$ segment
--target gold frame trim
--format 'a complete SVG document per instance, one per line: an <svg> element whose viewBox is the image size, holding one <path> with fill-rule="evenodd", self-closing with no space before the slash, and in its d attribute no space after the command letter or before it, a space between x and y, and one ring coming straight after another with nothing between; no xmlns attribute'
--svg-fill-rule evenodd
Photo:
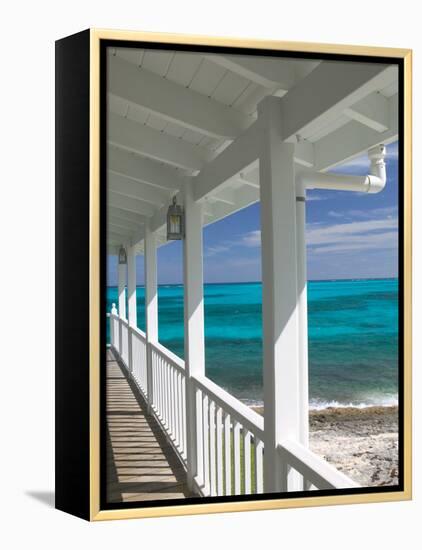
<svg viewBox="0 0 422 550"><path fill-rule="evenodd" d="M90 36L90 268L90 517L91 521L218 513L346 504L386 502L412 499L412 379L411 375L412 343L412 135L412 50L407 49L298 42L290 42L174 34L100 29L90 29ZM376 57L392 57L404 60L404 134L406 145L404 153L404 279L404 431L404 463L405 467L404 490L391 492L332 496L322 496L240 502L172 505L154 508L135 508L108 510L101 510L99 497L100 489L100 346L100 321L99 316L100 294L100 259L99 208L100 198L99 163L100 111L99 107L100 91L100 39L151 42L174 44L219 46L319 53L328 53L348 55L364 55Z"/></svg>

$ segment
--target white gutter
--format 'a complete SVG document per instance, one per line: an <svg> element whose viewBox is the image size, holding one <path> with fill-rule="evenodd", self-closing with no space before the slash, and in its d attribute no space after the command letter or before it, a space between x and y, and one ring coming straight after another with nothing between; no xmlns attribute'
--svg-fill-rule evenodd
<svg viewBox="0 0 422 550"><path fill-rule="evenodd" d="M323 189L360 192L377 193L383 189L386 183L386 174L385 163L386 149L384 145L378 145L368 150L368 156L371 162L370 174L366 176L356 176L344 174L338 174L315 172L304 172L298 175L297 182L299 188L316 189Z"/></svg>

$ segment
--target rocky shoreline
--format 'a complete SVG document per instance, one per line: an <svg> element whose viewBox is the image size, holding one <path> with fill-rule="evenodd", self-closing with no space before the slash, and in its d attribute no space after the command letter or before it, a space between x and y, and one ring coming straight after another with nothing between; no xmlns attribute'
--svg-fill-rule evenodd
<svg viewBox="0 0 422 550"><path fill-rule="evenodd" d="M310 411L310 446L311 450L332 464L362 486L375 486L396 485L398 481L398 407L381 407L351 408L331 408L315 411ZM263 414L263 407L253 407L256 412Z"/></svg>

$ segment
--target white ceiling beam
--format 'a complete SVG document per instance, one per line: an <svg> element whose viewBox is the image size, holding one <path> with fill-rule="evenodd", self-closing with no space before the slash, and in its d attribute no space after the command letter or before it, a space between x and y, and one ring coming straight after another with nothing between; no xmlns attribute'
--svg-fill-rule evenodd
<svg viewBox="0 0 422 550"><path fill-rule="evenodd" d="M121 219L127 220L136 224L140 225L144 224L147 219L145 215L134 213L112 206L109 201L108 206L108 215L115 216Z"/></svg>
<svg viewBox="0 0 422 550"><path fill-rule="evenodd" d="M108 168L114 172L148 184L152 186L173 191L177 191L183 188L186 179L174 168L166 165L160 164L147 158L135 155L126 151L109 146L107 156Z"/></svg>
<svg viewBox="0 0 422 550"><path fill-rule="evenodd" d="M135 231L139 229L142 225L133 222L114 215L108 215L107 218L107 223L109 223L117 227L119 227L128 231Z"/></svg>
<svg viewBox="0 0 422 550"><path fill-rule="evenodd" d="M109 60L109 92L135 105L140 106L157 114L168 121L175 122L189 128L213 137L224 137L230 139L235 137L250 125L253 119L249 116L190 89L143 69L137 67L117 57L111 56Z"/></svg>
<svg viewBox="0 0 422 550"><path fill-rule="evenodd" d="M219 202L227 204L233 206L235 205L235 191L231 189L224 189L224 190L218 193L219 194L214 194L209 197L209 201L214 202Z"/></svg>
<svg viewBox="0 0 422 550"><path fill-rule="evenodd" d="M120 246L122 245L126 245L128 241L128 237L124 236L113 231L108 231L107 234L107 242L110 243Z"/></svg>
<svg viewBox="0 0 422 550"><path fill-rule="evenodd" d="M200 170L209 157L206 150L182 140L173 137L151 128L143 124L138 123L110 112L108 118L108 142L118 147L179 167L196 171Z"/></svg>
<svg viewBox="0 0 422 550"><path fill-rule="evenodd" d="M235 198L235 204L231 205L218 203L212 204L212 217L204 220L204 225L208 225L224 218L239 211L248 206L259 201L259 190L245 187L236 190L234 194Z"/></svg>
<svg viewBox="0 0 422 550"><path fill-rule="evenodd" d="M374 92L365 98L344 111L344 112L348 117L361 123L379 132L383 132L388 129L389 121L389 100L380 93Z"/></svg>
<svg viewBox="0 0 422 550"><path fill-rule="evenodd" d="M200 200L210 194L232 177L252 163L258 158L260 146L261 129L257 121L251 127L242 134L213 160L203 167L199 175L194 178L194 196L195 200Z"/></svg>
<svg viewBox="0 0 422 550"><path fill-rule="evenodd" d="M206 57L216 64L257 84L270 89L275 88L279 88L287 91L293 86L297 78L291 60L279 58L271 58L260 56L228 55L219 55L210 55Z"/></svg>
<svg viewBox="0 0 422 550"><path fill-rule="evenodd" d="M107 229L110 232L112 232L117 235L121 235L127 238L128 238L131 232L131 231L126 228L122 228L121 226L113 224L114 223L109 223Z"/></svg>
<svg viewBox="0 0 422 550"><path fill-rule="evenodd" d="M108 198L110 206L114 207L130 212L150 217L155 213L156 209L150 204L144 202L140 200L128 197L121 194L116 193L112 191L109 191Z"/></svg>
<svg viewBox="0 0 422 550"><path fill-rule="evenodd" d="M168 192L158 190L145 184L113 172L109 170L108 175L108 189L117 193L153 204L154 206L159 207L163 204L169 202L170 196Z"/></svg>
<svg viewBox="0 0 422 550"><path fill-rule="evenodd" d="M326 124L339 116L342 112L368 95L385 87L397 78L397 67L380 64L358 63L341 63L329 61L322 61L312 72L289 91L285 96L280 99L280 113L282 121L283 140L293 139L299 135L305 138L316 132L322 123Z"/></svg>
<svg viewBox="0 0 422 550"><path fill-rule="evenodd" d="M397 96L393 96L390 100L389 130L381 133L353 120L315 143L315 169L319 171L327 170L350 159L366 152L369 148L382 143L387 144L395 141L398 137L398 107Z"/></svg>

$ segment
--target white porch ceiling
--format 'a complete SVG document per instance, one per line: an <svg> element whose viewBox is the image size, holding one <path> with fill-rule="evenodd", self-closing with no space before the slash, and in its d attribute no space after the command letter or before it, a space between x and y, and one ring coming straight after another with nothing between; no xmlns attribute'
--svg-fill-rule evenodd
<svg viewBox="0 0 422 550"><path fill-rule="evenodd" d="M396 67L297 59L191 53L123 48L108 48L108 247L113 253L120 244L135 243L139 251L143 250L143 227L146 222L157 230L159 243L165 243L164 213L171 199L193 177L197 198L204 201L204 223L209 224L259 200L259 178L256 164L234 172L223 169L224 159L237 154L241 157L247 145L238 137L252 132L257 116L257 105L266 96L278 96L285 120L286 140L297 143L295 157L299 171L309 169L324 171L366 150L377 143L389 143L398 138L398 73ZM214 189L212 183L213 174L218 174L221 180Z"/></svg>

